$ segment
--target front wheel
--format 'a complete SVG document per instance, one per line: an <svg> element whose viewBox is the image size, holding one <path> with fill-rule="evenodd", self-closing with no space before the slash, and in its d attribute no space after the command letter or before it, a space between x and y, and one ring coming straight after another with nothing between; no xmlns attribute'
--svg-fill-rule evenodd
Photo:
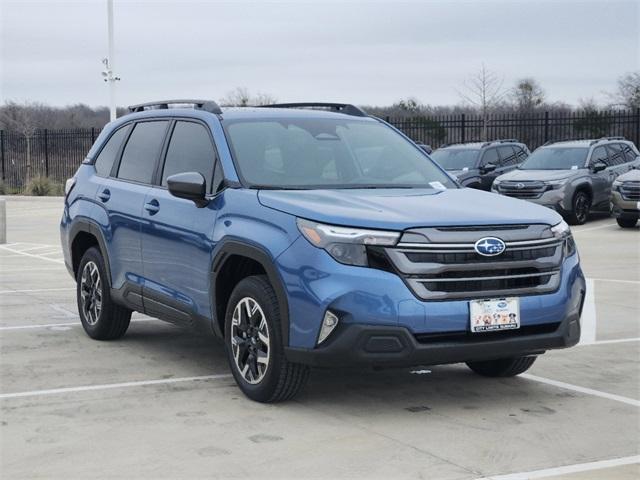
<svg viewBox="0 0 640 480"><path fill-rule="evenodd" d="M225 340L228 358L232 373L238 385L245 395L255 401L267 403L282 401L292 398L302 389L308 377L309 370L307 366L289 362L284 355L280 311L276 293L265 275L247 277L239 282L232 292L227 308L225 320Z"/></svg>
<svg viewBox="0 0 640 480"><path fill-rule="evenodd" d="M572 203L572 210L569 214L567 220L570 225L583 225L587 220L591 205L591 200L589 195L583 191L578 191L574 196Z"/></svg>
<svg viewBox="0 0 640 480"><path fill-rule="evenodd" d="M533 356L528 356L524 357L519 357L477 362L467 362L467 365L471 370L480 375L488 377L510 377L518 375L528 370L535 361L537 357Z"/></svg>
<svg viewBox="0 0 640 480"><path fill-rule="evenodd" d="M633 228L636 226L638 219L634 218L616 218L617 222L620 227L625 228Z"/></svg>

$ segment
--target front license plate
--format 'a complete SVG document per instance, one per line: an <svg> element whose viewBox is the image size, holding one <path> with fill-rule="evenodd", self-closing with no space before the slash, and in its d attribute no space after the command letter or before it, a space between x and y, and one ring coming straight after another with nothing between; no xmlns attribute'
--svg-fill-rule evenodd
<svg viewBox="0 0 640 480"><path fill-rule="evenodd" d="M516 329L520 327L520 317L519 298L501 298L499 299L473 300L469 301L470 311L470 331L476 333L512 329Z"/></svg>

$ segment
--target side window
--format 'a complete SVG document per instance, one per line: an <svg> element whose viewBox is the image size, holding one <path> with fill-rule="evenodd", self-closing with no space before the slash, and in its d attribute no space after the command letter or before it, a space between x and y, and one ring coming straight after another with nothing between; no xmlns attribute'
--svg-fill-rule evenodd
<svg viewBox="0 0 640 480"><path fill-rule="evenodd" d="M599 146L594 149L592 153L591 158L589 165L593 165L598 162L602 162L610 166L607 152L604 146Z"/></svg>
<svg viewBox="0 0 640 480"><path fill-rule="evenodd" d="M633 148L630 145L626 144L622 144L623 153L625 158L625 162L630 162L634 161L637 157L637 155Z"/></svg>
<svg viewBox="0 0 640 480"><path fill-rule="evenodd" d="M500 156L502 160L502 166L508 166L516 164L516 156L514 152L514 148L511 146L502 146L498 148Z"/></svg>
<svg viewBox="0 0 640 480"><path fill-rule="evenodd" d="M614 166L624 164L626 161L623 154L621 145L616 143L617 144L611 144L607 145L607 149L609 154L610 161L610 165Z"/></svg>
<svg viewBox="0 0 640 480"><path fill-rule="evenodd" d="M520 163L525 160L528 156L528 154L526 150L521 147L516 146L515 148L517 153L517 163Z"/></svg>
<svg viewBox="0 0 640 480"><path fill-rule="evenodd" d="M481 166L485 166L489 163L496 165L499 165L499 158L498 153L496 148L491 148L487 150L486 150L484 154L481 162Z"/></svg>
<svg viewBox="0 0 640 480"><path fill-rule="evenodd" d="M168 177L178 173L189 172L198 172L203 175L207 183L207 187L211 188L214 166L216 159L215 151L207 128L198 123L178 120L172 133L164 165L161 185L166 186Z"/></svg>
<svg viewBox="0 0 640 480"><path fill-rule="evenodd" d="M103 147L95 161L95 168L98 175L106 177L110 175L111 169L117 154L129 128L127 127L122 127L112 134L109 139Z"/></svg>
<svg viewBox="0 0 640 480"><path fill-rule="evenodd" d="M168 122L166 121L152 121L137 123L126 144L122 156L117 177L121 179L130 180L142 183L151 183L157 159L161 149Z"/></svg>

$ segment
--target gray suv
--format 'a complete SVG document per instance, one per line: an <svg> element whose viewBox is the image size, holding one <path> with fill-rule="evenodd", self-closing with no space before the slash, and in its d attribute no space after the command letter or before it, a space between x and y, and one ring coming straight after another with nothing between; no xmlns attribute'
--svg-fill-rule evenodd
<svg viewBox="0 0 640 480"><path fill-rule="evenodd" d="M450 174L456 177L462 186L489 191L495 178L514 169L526 159L530 153L526 145L515 139L505 139L486 142L478 142L444 145L431 154L432 158Z"/></svg>
<svg viewBox="0 0 640 480"><path fill-rule="evenodd" d="M494 182L492 191L512 197L528 200L553 209L565 217L570 224L579 225L585 223L591 211L602 211L607 213L611 212L611 202L612 184L617 177L640 165L640 154L634 144L621 137L608 137L599 139L550 142L535 150L528 159L515 170L500 176Z"/></svg>
<svg viewBox="0 0 640 480"><path fill-rule="evenodd" d="M611 201L613 208L613 212L618 224L624 228L634 228L640 216L640 170L634 169L622 175L621 175L614 181Z"/></svg>

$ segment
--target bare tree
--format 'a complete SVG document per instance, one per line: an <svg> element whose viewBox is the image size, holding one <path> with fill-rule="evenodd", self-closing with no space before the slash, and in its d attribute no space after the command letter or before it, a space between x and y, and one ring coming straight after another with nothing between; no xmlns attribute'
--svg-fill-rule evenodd
<svg viewBox="0 0 640 480"><path fill-rule="evenodd" d="M224 106L249 106L266 105L274 103L278 100L275 97L269 94L260 92L254 95L251 94L248 88L244 87L237 87L226 94L219 102Z"/></svg>
<svg viewBox="0 0 640 480"><path fill-rule="evenodd" d="M640 71L636 72L631 72L619 77L617 84L617 91L611 95L613 102L613 106L620 106L631 109L640 108Z"/></svg>
<svg viewBox="0 0 640 480"><path fill-rule="evenodd" d="M471 76L463 82L463 89L457 92L463 101L470 104L479 110L481 114L483 122L483 140L487 140L488 134L488 130L489 116L503 100L506 93L503 88L504 79L498 76L498 74L487 69L483 63L479 71Z"/></svg>
<svg viewBox="0 0 640 480"><path fill-rule="evenodd" d="M44 108L42 104L27 102L21 104L11 101L4 104L0 109L0 118L3 128L14 131L20 134L25 138L26 146L26 165L25 184L30 182L32 172L31 153L31 143L39 126L38 121L39 115Z"/></svg>
<svg viewBox="0 0 640 480"><path fill-rule="evenodd" d="M543 105L545 100L545 92L537 81L532 78L522 78L516 82L515 87L511 90L510 95L512 101L518 112L526 114L530 114Z"/></svg>

